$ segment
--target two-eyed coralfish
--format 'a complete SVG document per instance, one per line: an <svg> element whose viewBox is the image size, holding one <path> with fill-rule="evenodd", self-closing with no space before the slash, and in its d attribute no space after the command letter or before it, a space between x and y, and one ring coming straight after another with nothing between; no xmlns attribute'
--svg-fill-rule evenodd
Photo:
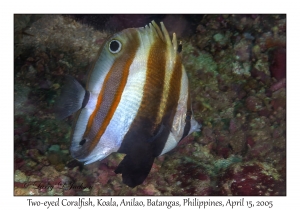
<svg viewBox="0 0 300 210"><path fill-rule="evenodd" d="M103 159L113 152L125 153L126 155L114 172L122 174L123 182L129 186L134 187L142 183L146 178L152 166L155 157L159 156L173 149L181 139L193 132L200 130L200 126L194 119L192 114L187 75L182 64L175 33L171 42L168 32L162 22L161 28L153 21L149 25L139 28L129 28L113 35L105 42L100 50L98 58L88 77L85 90L74 78L67 77L68 84L58 104L58 111L62 117L66 117L77 111L71 135L72 142L71 153L74 158L87 164Z"/></svg>

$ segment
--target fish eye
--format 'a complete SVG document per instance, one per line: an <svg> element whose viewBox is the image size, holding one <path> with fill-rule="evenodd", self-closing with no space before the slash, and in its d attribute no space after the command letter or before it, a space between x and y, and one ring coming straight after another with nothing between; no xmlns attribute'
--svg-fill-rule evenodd
<svg viewBox="0 0 300 210"><path fill-rule="evenodd" d="M112 40L109 44L109 48L110 52L116 54L114 53L118 53L121 49L122 45L120 41L116 40Z"/></svg>

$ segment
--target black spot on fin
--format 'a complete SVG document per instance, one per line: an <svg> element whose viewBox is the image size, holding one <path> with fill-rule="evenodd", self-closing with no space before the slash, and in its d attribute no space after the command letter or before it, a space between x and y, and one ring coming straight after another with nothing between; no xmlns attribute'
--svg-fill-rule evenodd
<svg viewBox="0 0 300 210"><path fill-rule="evenodd" d="M55 103L54 107L54 111L58 119L63 119L71 115L80 109L87 104L89 97L89 92L85 90L82 86L76 79L71 76L67 75L66 77L65 75L65 84L61 90L61 94L58 99Z"/></svg>
<svg viewBox="0 0 300 210"><path fill-rule="evenodd" d="M123 183L127 185L132 188L133 188L138 185L142 184L148 175L151 169L152 165L154 161L154 157L150 154L145 153L138 158L135 158L129 155L126 155L119 165L115 171L116 174L122 173L122 175Z"/></svg>
<svg viewBox="0 0 300 210"><path fill-rule="evenodd" d="M177 51L179 53L183 52L182 51L182 41L179 41Z"/></svg>

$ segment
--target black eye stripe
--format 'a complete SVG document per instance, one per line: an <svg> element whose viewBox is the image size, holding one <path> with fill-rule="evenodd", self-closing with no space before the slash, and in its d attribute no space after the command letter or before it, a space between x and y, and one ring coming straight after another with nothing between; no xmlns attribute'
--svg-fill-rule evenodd
<svg viewBox="0 0 300 210"><path fill-rule="evenodd" d="M116 40L112 40L109 44L109 49L111 53L118 53L121 49L122 45L120 41Z"/></svg>

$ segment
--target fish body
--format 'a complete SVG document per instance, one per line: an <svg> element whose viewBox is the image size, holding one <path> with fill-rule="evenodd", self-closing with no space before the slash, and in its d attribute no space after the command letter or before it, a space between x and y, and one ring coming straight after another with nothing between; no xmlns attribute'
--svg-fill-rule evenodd
<svg viewBox="0 0 300 210"><path fill-rule="evenodd" d="M110 37L103 45L100 51L98 59L89 74L85 89L74 78L68 77L68 91L64 91L63 97L59 104L59 112L65 117L77 111L71 135L72 142L70 150L74 158L87 164L103 159L114 152L125 153L126 155L114 172L122 174L123 182L129 186L134 187L142 183L146 178L152 166L155 157L159 156L173 149L181 139L193 132L200 130L200 126L193 118L187 75L181 61L181 55L177 52L178 46L175 33L172 42L165 27L161 22L161 28L153 21L149 25L139 28L126 29Z"/></svg>

